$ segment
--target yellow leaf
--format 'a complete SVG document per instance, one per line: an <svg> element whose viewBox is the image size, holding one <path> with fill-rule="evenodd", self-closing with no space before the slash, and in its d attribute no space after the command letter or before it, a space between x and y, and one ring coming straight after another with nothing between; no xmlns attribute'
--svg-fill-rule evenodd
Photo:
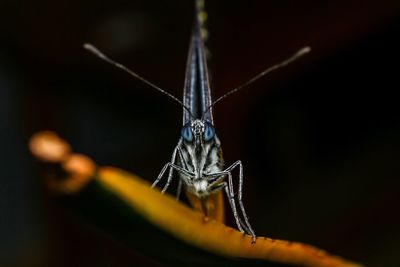
<svg viewBox="0 0 400 267"><path fill-rule="evenodd" d="M167 232L190 244L213 253L228 257L261 259L283 263L302 266L339 267L360 267L361 265L347 261L339 257L331 255L322 250L316 248L305 244L261 237L258 237L255 244L251 244L251 237L242 233L219 222L204 217L201 213L194 211L178 202L173 198L167 195L163 195L157 190L151 189L149 184L136 176L115 168L109 167L104 167L99 169L96 179L106 188L116 195L153 224Z"/></svg>
<svg viewBox="0 0 400 267"><path fill-rule="evenodd" d="M205 217L201 212L201 203L194 195L188 194L188 198L195 209L191 209L168 195L163 195L157 190L151 188L149 183L136 176L113 167L103 167L97 168L93 161L85 156L71 153L69 145L53 133L49 132L41 132L33 136L30 143L30 148L35 157L48 164L58 164L68 177L63 179L50 179L49 186L53 192L70 195L73 199L76 195L78 204L88 198L97 201L89 194L81 199L77 196L84 195L85 189L94 184L96 185L95 195L101 191L118 199L117 207L123 206L133 220L143 218L146 224L155 226L163 232L193 247L227 259L252 259L269 261L300 266L319 267L361 267L361 265L347 261L337 256L332 255L315 247L301 243L270 239L265 237L258 237L256 243L252 243L251 237L223 224L224 216L223 196L221 192L210 197L205 204L209 217ZM111 198L102 199L111 203ZM135 231L134 226L131 231Z"/></svg>

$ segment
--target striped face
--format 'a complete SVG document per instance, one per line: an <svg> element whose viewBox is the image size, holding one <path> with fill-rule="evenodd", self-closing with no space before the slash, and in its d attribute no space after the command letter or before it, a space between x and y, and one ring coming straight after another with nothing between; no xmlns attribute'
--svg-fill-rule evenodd
<svg viewBox="0 0 400 267"><path fill-rule="evenodd" d="M218 178L214 175L223 171L223 162L221 152L220 142L211 123L197 119L196 119L184 125L181 132L180 153L180 162L183 168L187 170L190 175L184 173L180 173L184 181L186 181L186 188L194 194L200 197L206 196L215 190L216 184L212 184Z"/></svg>

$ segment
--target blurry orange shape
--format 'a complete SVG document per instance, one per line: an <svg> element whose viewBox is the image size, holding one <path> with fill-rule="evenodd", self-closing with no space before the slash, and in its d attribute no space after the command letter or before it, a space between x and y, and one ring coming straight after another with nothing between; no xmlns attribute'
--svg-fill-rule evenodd
<svg viewBox="0 0 400 267"><path fill-rule="evenodd" d="M70 194L78 191L84 186L92 179L96 169L95 163L88 157L84 155L78 154L71 154L65 161L62 165L62 167L67 174L68 174L68 178L63 180L59 181L53 185L57 191Z"/></svg>
<svg viewBox="0 0 400 267"><path fill-rule="evenodd" d="M54 133L50 131L43 131L37 133L32 136L29 142L29 146L30 150L34 156L43 161L53 163L64 161L71 152L71 148L69 144L59 137Z"/></svg>
<svg viewBox="0 0 400 267"><path fill-rule="evenodd" d="M41 131L32 136L29 143L29 147L33 155L40 160L46 163L56 164L60 164L62 170L65 174L65 177L51 177L47 180L47 184L51 190L55 193L70 194L79 191L85 184L91 180L96 169L95 163L88 157L84 155L72 153L70 145L56 134L50 131Z"/></svg>

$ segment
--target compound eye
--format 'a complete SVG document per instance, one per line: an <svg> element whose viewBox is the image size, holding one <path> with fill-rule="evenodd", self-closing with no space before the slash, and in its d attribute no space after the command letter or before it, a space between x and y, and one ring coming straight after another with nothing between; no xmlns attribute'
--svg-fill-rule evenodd
<svg viewBox="0 0 400 267"><path fill-rule="evenodd" d="M190 124L185 125L182 129L181 134L181 135L183 139L187 142L189 142L193 141L193 134L191 129Z"/></svg>
<svg viewBox="0 0 400 267"><path fill-rule="evenodd" d="M205 124L204 135L204 140L206 141L210 141L215 135L215 129L211 124L207 123Z"/></svg>

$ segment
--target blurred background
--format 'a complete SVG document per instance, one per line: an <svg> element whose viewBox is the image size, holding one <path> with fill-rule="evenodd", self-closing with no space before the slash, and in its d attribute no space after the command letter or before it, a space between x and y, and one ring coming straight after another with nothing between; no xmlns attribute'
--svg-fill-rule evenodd
<svg viewBox="0 0 400 267"><path fill-rule="evenodd" d="M214 109L217 131L222 142L227 165L241 158L245 168L245 204L257 234L277 238L305 242L370 266L399 266L398 253L400 246L400 166L400 126L398 101L400 48L400 2L396 0L376 1L316 1L262 0L235 1L206 1L209 19L212 80L215 96L219 96L306 45L310 45L313 50L311 54L288 67L270 75L220 103ZM163 266L96 232L84 230L74 218L65 213L44 193L37 165L27 150L27 141L34 132L44 129L54 130L71 143L75 151L89 155L100 165L113 165L135 173L152 181L169 157L179 137L182 117L181 107L158 92L105 63L82 49L82 42L91 42L111 56L176 96L181 97L188 45L193 18L193 1L118 0L108 1L52 1L0 0L0 266L57 266Z"/></svg>

